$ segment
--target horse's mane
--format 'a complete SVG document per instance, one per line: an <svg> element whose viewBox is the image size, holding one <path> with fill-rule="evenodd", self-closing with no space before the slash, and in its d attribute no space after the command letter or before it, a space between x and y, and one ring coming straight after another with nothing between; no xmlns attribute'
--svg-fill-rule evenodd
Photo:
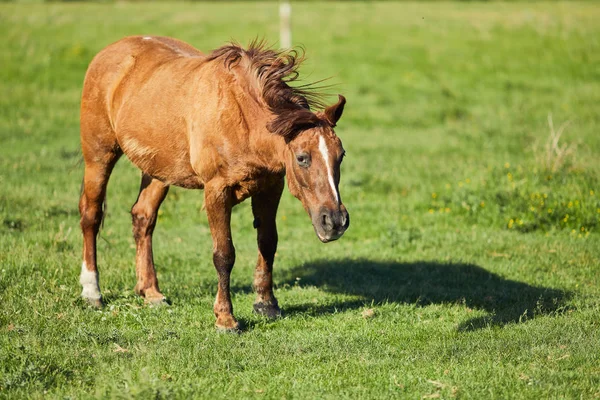
<svg viewBox="0 0 600 400"><path fill-rule="evenodd" d="M208 61L222 59L226 67L230 69L239 63L244 57L249 62L249 74L256 79L264 101L276 117L266 126L270 131L285 137L289 140L302 130L322 124L323 120L309 110L313 108L324 109L323 95L317 91L317 87L312 83L294 86L288 84L298 80L299 75L298 68L305 59L303 49L298 50L294 49L282 51L273 50L263 40L253 40L246 50L238 44L232 43L214 50L208 57Z"/></svg>

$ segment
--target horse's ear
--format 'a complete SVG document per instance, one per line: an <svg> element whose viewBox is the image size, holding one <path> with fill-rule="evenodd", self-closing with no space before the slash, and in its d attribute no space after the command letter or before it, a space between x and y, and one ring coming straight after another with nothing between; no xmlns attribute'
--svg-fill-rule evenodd
<svg viewBox="0 0 600 400"><path fill-rule="evenodd" d="M332 106L328 107L324 110L324 114L326 118L333 128L336 126L337 122L341 117L343 112L346 101L345 97L341 95L337 95L339 96L338 102Z"/></svg>

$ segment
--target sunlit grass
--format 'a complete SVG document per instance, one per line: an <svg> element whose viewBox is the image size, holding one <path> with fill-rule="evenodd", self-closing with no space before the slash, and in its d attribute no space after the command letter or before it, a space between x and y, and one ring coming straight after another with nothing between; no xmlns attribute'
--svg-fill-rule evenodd
<svg viewBox="0 0 600 400"><path fill-rule="evenodd" d="M0 246L0 398L84 397L230 398L592 398L600 396L600 230L598 105L600 101L600 11L594 3L493 3L293 2L293 41L306 47L308 60L302 71L307 81L331 77L332 95L343 92L349 102L337 129L347 151L340 188L353 222L342 240L326 245L320 244L300 203L285 192L278 216L280 238L275 270L276 293L285 317L272 323L252 313L251 277L256 257L256 241L248 202L237 207L231 219L237 258L232 278L234 310L246 329L239 336L215 334L212 308L217 283L211 256L211 239L200 192L173 188L161 209L155 236L155 256L161 288L174 305L167 308L148 308L135 294L134 250L129 211L139 188L139 173L126 159L118 163L108 189L108 213L99 243L101 286L108 305L102 310L87 309L78 296L81 243L77 205L82 172L79 162L78 113L81 85L88 62L102 47L129 34L173 35L207 51L233 39L245 44L256 36L277 42L277 3L116 3L104 4L0 4Z"/></svg>

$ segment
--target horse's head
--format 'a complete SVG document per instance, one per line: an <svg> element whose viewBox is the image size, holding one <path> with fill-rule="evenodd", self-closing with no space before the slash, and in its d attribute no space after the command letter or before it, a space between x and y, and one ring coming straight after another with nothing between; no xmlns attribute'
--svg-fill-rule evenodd
<svg viewBox="0 0 600 400"><path fill-rule="evenodd" d="M285 160L289 191L301 201L304 207L311 218L314 229L319 239L324 243L339 239L349 226L349 214L342 202L338 187L340 179L340 167L345 153L341 141L336 135L333 130L343 111L346 99L340 95L338 103L327 108L321 113L314 114L308 111L313 117L306 114L295 121L295 127L297 131L287 143L286 160Z"/></svg>

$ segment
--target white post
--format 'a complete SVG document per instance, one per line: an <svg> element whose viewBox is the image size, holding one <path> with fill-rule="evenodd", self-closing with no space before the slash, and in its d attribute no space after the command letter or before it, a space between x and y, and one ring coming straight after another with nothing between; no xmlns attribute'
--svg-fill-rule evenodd
<svg viewBox="0 0 600 400"><path fill-rule="evenodd" d="M291 40L291 5L289 0L281 0L280 5L280 46L284 49L288 49L292 47Z"/></svg>

